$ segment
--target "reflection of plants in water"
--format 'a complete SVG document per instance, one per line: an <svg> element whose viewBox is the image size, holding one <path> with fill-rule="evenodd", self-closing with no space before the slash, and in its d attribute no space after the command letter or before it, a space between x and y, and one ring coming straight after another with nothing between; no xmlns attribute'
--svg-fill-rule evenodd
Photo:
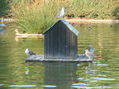
<svg viewBox="0 0 119 89"><path fill-rule="evenodd" d="M116 26L116 24L114 25L113 23L113 25L110 29L109 24L83 24L79 25L81 24L77 24L73 26L76 27L79 31L80 33L78 37L78 49L79 53L84 53L84 50L88 48L90 46L94 46L95 50L95 54L97 54L101 57L102 56L104 52L103 51L108 47L109 50L113 48L114 49L118 49L118 29L117 31L118 27L118 23ZM89 31L84 28L88 28L86 27L90 27L93 29Z"/></svg>
<svg viewBox="0 0 119 89"><path fill-rule="evenodd" d="M26 54L24 52L26 48L30 48L31 49L38 54L43 54L43 40L37 39L24 39L23 41L23 39L18 42L17 43L14 39L13 33L14 34L11 30L14 28L8 28L6 29L6 33L5 37L3 37L1 41L0 42L0 43L3 42L1 43L5 42L3 43L5 44L0 44L1 49L0 47L0 51L1 51L0 55L3 55L1 56L0 57L0 61L2 62L1 64L1 68L5 69L1 71L4 72L0 74L2 77L0 77L1 78L3 78L3 80L1 80L1 84L3 81L3 83L12 84L16 84L20 85L29 84L27 83L32 84L34 82L38 84L43 84L44 80L43 82L44 74L43 75L44 71L44 67L42 63L34 63L34 65L28 65L28 63L25 63L25 59L27 58ZM25 67L29 67L30 69L30 71L28 75L25 74L26 70ZM6 76L2 76L3 74Z"/></svg>
<svg viewBox="0 0 119 89"><path fill-rule="evenodd" d="M94 63L83 63L85 64L80 64L80 66L77 71L77 81L78 79L77 83L82 84L82 83L86 85L82 85L85 87L85 86L88 87L92 87L105 86L109 86L107 85L108 83L111 84L109 83L115 80L113 77L110 76L114 76L113 73L112 73L108 71L109 69L108 65L104 64L100 64L96 63L92 64Z"/></svg>
<svg viewBox="0 0 119 89"><path fill-rule="evenodd" d="M10 79L9 77L10 81L10 84L22 85L29 84L29 82L32 86L33 85L35 84L31 84L34 83L36 84L34 85L44 84L44 68L42 63L35 63L32 65L28 66L28 63L21 63L20 60L16 63L12 62L9 63L12 63L12 67L10 64L9 67L11 69L13 69L9 71L9 73ZM25 74L26 69L25 68L25 67L29 67L29 71L30 71L28 75Z"/></svg>
<svg viewBox="0 0 119 89"><path fill-rule="evenodd" d="M90 75L95 73L96 72L92 70L94 70L93 66L94 68L94 64L92 63L80 63L80 65L79 65L76 73L77 75L78 82L81 83L87 84L87 85L91 83L89 82L91 78L92 75Z"/></svg>
<svg viewBox="0 0 119 89"><path fill-rule="evenodd" d="M17 42L17 46L23 45L25 47L21 50L24 50L25 52L26 48L28 48L34 52L34 53L39 54L44 54L44 40L42 39L27 39L25 40L24 38L24 40Z"/></svg>

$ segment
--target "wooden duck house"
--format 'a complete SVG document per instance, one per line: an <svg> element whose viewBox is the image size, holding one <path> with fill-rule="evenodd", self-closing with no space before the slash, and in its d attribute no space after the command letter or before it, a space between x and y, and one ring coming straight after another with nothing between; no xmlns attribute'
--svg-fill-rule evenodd
<svg viewBox="0 0 119 89"><path fill-rule="evenodd" d="M44 55L40 55L34 54L36 55L30 55L26 60L26 62L36 62L40 61L45 62L55 62L53 61L57 62L61 61L70 62L92 62L93 60L93 56L91 59L87 56L84 54L77 54L77 37L79 33L73 26L66 21L64 20L60 20L58 21L53 25L45 32L44 33Z"/></svg>
<svg viewBox="0 0 119 89"><path fill-rule="evenodd" d="M64 20L60 20L58 21L45 32L44 33L44 58L47 59L76 59L77 57L77 37L79 33L73 26L66 21Z"/></svg>

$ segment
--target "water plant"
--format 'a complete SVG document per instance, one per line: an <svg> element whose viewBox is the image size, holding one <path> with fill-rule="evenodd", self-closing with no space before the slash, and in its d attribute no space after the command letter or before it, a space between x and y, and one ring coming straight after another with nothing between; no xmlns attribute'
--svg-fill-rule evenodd
<svg viewBox="0 0 119 89"><path fill-rule="evenodd" d="M12 14L14 18L18 19L17 20L16 25L17 23L18 29L19 29L23 32L32 33L41 33L48 28L54 23L55 23L57 19L56 16L58 10L56 9L58 8L53 8L58 6L58 4L56 1L50 2L44 2L44 0L35 0L34 2L30 2L34 0L22 0L22 2L19 2L19 1L13 4L12 4L11 8L12 6L12 13L14 14Z"/></svg>
<svg viewBox="0 0 119 89"><path fill-rule="evenodd" d="M65 17L76 17L85 18L108 19L117 19L119 18L118 11L119 5L119 1L117 0L11 0L13 1L9 0L11 1L10 4L12 15L13 18L17 19L16 22L16 24L17 28L23 32L32 33L41 33L48 28L54 23L56 22L57 18L56 19L57 13L62 9L60 8L65 7L66 8Z"/></svg>

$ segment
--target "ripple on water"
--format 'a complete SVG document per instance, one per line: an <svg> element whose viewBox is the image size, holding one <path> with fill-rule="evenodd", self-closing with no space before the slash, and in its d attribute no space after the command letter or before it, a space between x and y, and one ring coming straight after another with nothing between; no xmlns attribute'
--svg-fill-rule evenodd
<svg viewBox="0 0 119 89"><path fill-rule="evenodd" d="M91 78L99 80L117 80L112 78L107 78L95 77L91 77Z"/></svg>
<svg viewBox="0 0 119 89"><path fill-rule="evenodd" d="M35 85L9 85L9 87L38 87Z"/></svg>
<svg viewBox="0 0 119 89"><path fill-rule="evenodd" d="M52 88L57 86L55 85L42 85L42 87L47 87Z"/></svg>
<svg viewBox="0 0 119 89"><path fill-rule="evenodd" d="M118 89L119 87L115 87L107 86L100 86L92 87L88 86L90 87L86 86L72 86L73 88L77 88L90 89L95 89L95 88L99 89L112 88Z"/></svg>
<svg viewBox="0 0 119 89"><path fill-rule="evenodd" d="M108 66L108 64L97 64L97 66Z"/></svg>
<svg viewBox="0 0 119 89"><path fill-rule="evenodd" d="M71 85L75 86L80 85L88 85L90 84L80 83L74 83Z"/></svg>
<svg viewBox="0 0 119 89"><path fill-rule="evenodd" d="M3 86L5 84L0 84L0 86Z"/></svg>

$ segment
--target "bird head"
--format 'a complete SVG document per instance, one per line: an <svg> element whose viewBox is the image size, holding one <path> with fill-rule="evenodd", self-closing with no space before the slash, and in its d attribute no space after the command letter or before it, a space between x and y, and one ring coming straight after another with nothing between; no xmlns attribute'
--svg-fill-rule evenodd
<svg viewBox="0 0 119 89"><path fill-rule="evenodd" d="M89 49L90 52L94 52L94 47L92 46L90 46Z"/></svg>
<svg viewBox="0 0 119 89"><path fill-rule="evenodd" d="M88 52L88 49L86 49L85 52Z"/></svg>
<svg viewBox="0 0 119 89"><path fill-rule="evenodd" d="M26 48L25 52L28 56L29 51L29 50L30 49Z"/></svg>
<svg viewBox="0 0 119 89"><path fill-rule="evenodd" d="M64 6L63 8L62 6L62 10L65 10Z"/></svg>

